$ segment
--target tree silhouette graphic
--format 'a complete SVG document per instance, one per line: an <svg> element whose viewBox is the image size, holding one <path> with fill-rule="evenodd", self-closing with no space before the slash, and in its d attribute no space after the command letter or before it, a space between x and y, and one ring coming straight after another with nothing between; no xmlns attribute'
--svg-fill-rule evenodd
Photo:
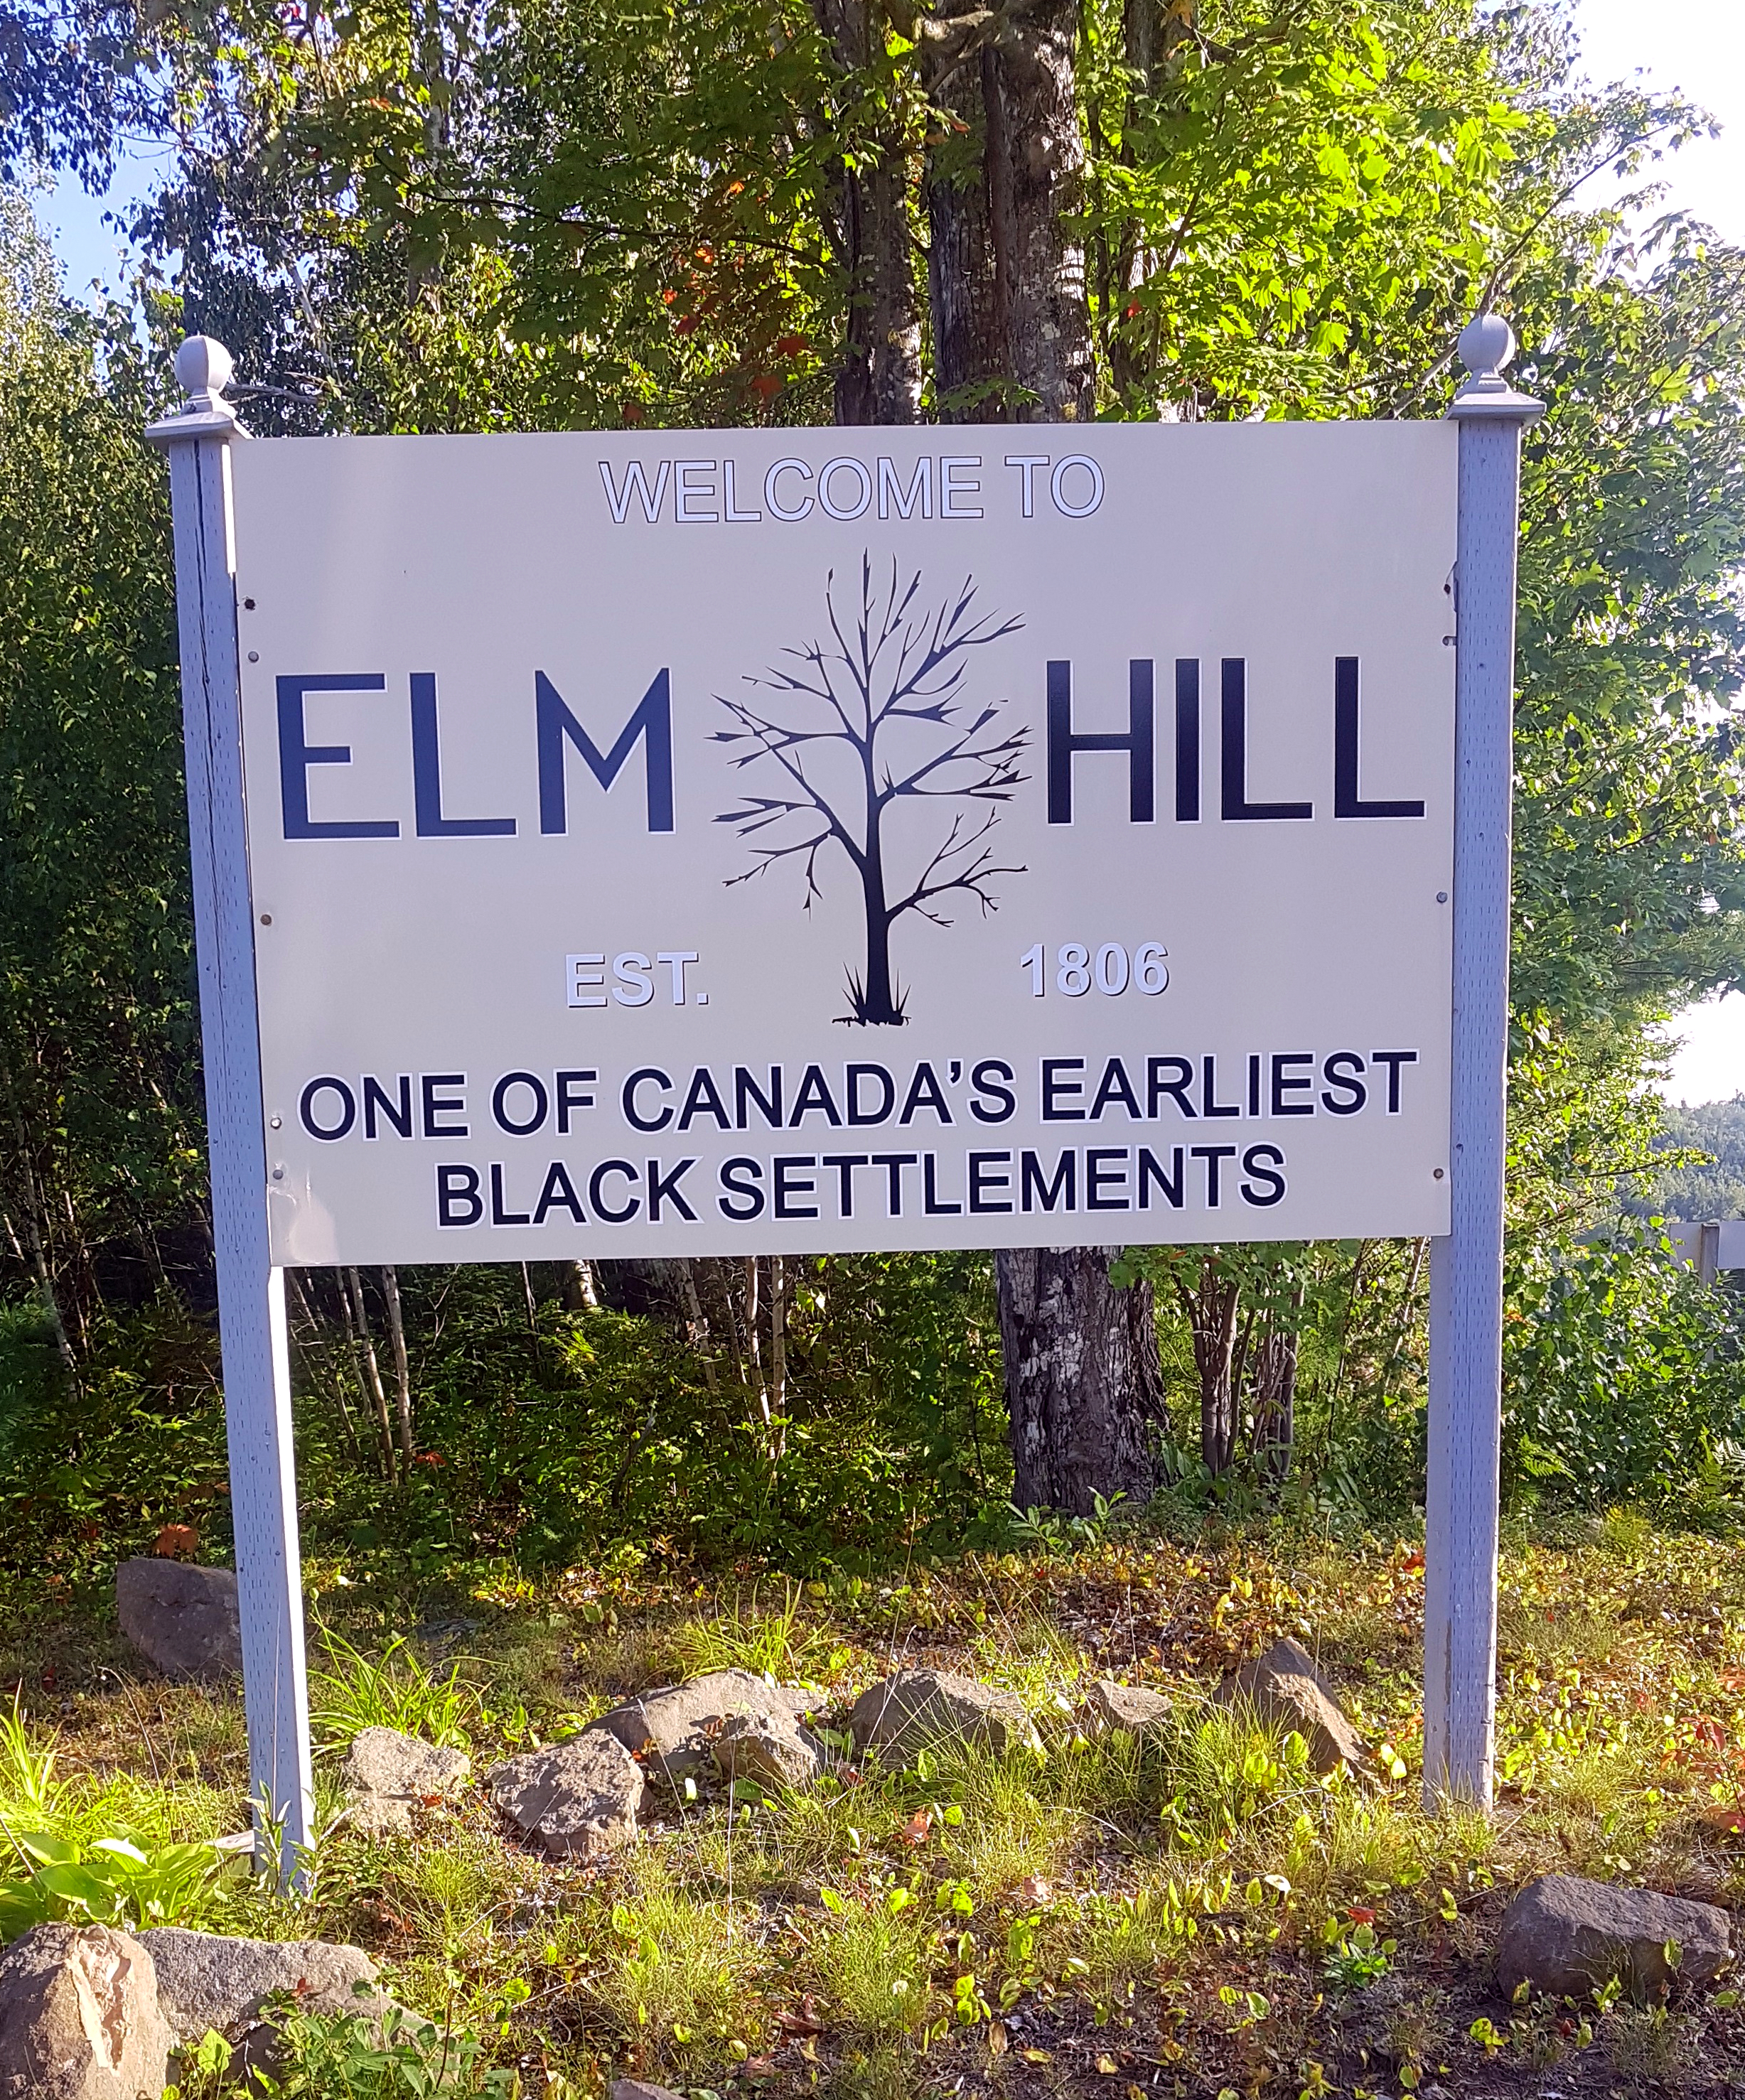
<svg viewBox="0 0 1745 2100"><path fill-rule="evenodd" d="M849 1021L860 1025L902 1025L906 995L897 986L891 962L891 929L908 913L948 927L945 900L974 897L984 913L998 907L992 883L1023 868L996 864L988 836L1000 820L998 808L953 811L942 836L915 845L912 827L890 823L903 805L934 801L991 805L1005 802L1027 777L1018 766L1030 731L1003 724L1004 696L973 708L963 692L974 653L1018 631L1022 618L977 615L974 578L937 607L918 605L921 572L903 582L894 560L888 586L873 586L868 554L863 558L858 611L846 621L835 601L835 571L826 577L828 638L782 651L782 661L743 682L773 699L717 697L736 726L716 732L713 741L742 747L728 762L783 779L716 816L746 839L772 835L749 849L753 863L728 883L746 884L792 858L804 864L806 911L822 895L821 868L834 849L850 862L859 883L864 911L865 955L862 971L848 970Z"/></svg>

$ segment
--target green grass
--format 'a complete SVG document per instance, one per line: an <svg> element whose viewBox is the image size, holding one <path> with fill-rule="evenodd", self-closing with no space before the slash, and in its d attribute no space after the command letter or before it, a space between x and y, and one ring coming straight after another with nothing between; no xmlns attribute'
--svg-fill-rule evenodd
<svg viewBox="0 0 1745 2100"><path fill-rule="evenodd" d="M1420 1568L1407 1542L1350 1546L1229 1529L1174 1542L1129 1532L1073 1554L917 1570L907 1583L733 1588L712 1604L692 1583L600 1571L542 1589L506 1572L442 1606L478 1622L470 1661L431 1665L414 1653L387 1600L334 1589L320 1703L329 1741L373 1721L470 1745L478 1771L648 1684L729 1665L824 1682L837 1713L896 1659L970 1670L1018 1692L1041 1720L1045 1752L943 1745L917 1769L886 1774L846 1755L811 1789L733 1801L707 1778L692 1802L664 1798L641 1842L605 1863L551 1860L511 1842L478 1787L402 1840L335 1831L300 1902L254 1882L219 1887L203 1917L229 1930L351 1940L369 1949L402 2002L476 2047L453 2090L518 2076L524 2092L588 2096L623 2072L731 2100L930 2100L956 2088L1012 2100L1217 2100L1217 2094L1403 2093L1413 2077L1464 2099L1552 2082L1580 2098L1730 2093L1745 2084L1745 2018L1713 1994L1664 2006L1511 2006L1495 1996L1488 1957L1510 1890L1548 1867L1638 1882L1745 1908L1745 1842L1712 1812L1745 1804L1745 1545L1653 1533L1626 1515L1505 1551L1499 1814L1427 1815L1418 1802ZM119 1678L107 1662L38 1718L0 1709L0 1828L24 1818L82 1846L116 1834L146 1851L240 1827L247 1773L236 1703L226 1695ZM1228 1668L1286 1630L1311 1642L1372 1743L1392 1749L1361 1779L1318 1780L1296 1739L1211 1697ZM308 2027L307 2100L412 2092L417 2062L364 2063L355 2036ZM1141 1740L1080 1733L1075 1703L1089 1678L1113 1673L1166 1692L1172 1712ZM1351 2039L1372 1971L1395 1993L1369 2043ZM332 1765L320 1780L324 1817L339 1806ZM54 1663L48 1649L24 1659L29 1683ZM106 1652L86 1628L66 1652Z"/></svg>
<svg viewBox="0 0 1745 2100"><path fill-rule="evenodd" d="M367 1656L338 1634L323 1627L320 1638L326 1665L311 1671L310 1687L311 1730L320 1749L341 1749L365 1727L383 1727L444 1746L466 1749L480 1711L478 1689L463 1680L459 1661L439 1674L425 1666L404 1636L391 1639L378 1658Z"/></svg>

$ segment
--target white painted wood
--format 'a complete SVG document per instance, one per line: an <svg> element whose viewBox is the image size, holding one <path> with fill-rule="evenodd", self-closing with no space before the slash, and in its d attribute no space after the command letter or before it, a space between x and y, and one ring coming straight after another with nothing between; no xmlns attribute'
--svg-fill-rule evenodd
<svg viewBox="0 0 1745 2100"><path fill-rule="evenodd" d="M1432 1242L1426 1577L1424 1789L1428 1806L1453 1798L1489 1811L1494 1785L1505 1095L1508 1034L1515 596L1521 430L1543 405L1511 389L1501 374L1514 350L1512 333L1499 316L1480 315L1462 332L1460 351L1471 375L1449 412L1460 420L1455 845L1452 896L1453 1002L1450 1148L1451 1233Z"/></svg>
<svg viewBox="0 0 1745 2100"><path fill-rule="evenodd" d="M245 827L238 649L230 489L230 444L245 435L221 399L231 361L220 344L194 338L178 353L177 374L190 397L183 413L156 424L145 435L168 452L172 492L190 840L219 1315L257 1863L291 1879L314 1837L303 1617L292 1440L289 1352L283 1273L270 1266L252 905Z"/></svg>

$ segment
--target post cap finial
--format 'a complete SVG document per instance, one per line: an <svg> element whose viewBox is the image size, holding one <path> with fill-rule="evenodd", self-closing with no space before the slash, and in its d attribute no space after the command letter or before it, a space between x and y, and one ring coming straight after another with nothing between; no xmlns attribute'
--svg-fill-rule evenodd
<svg viewBox="0 0 1745 2100"><path fill-rule="evenodd" d="M1485 417L1527 421L1544 412L1544 403L1512 388L1503 373L1515 355L1516 341L1512 328L1501 315L1488 310L1475 315L1461 330L1457 342L1458 354L1469 376L1459 390L1448 412L1454 417Z"/></svg>
<svg viewBox="0 0 1745 2100"><path fill-rule="evenodd" d="M1491 311L1476 314L1462 329L1457 344L1459 354L1469 374L1476 380L1497 379L1513 359L1517 345L1512 328L1503 316Z"/></svg>
<svg viewBox="0 0 1745 2100"><path fill-rule="evenodd" d="M174 361L174 374L193 412L210 412L220 405L219 398L234 372L233 360L227 348L215 338L202 335L187 338L177 351Z"/></svg>
<svg viewBox="0 0 1745 2100"><path fill-rule="evenodd" d="M223 395L234 369L232 356L223 343L207 335L186 338L176 352L174 368L176 381L184 396L180 409L148 427L147 441L160 446L207 437L243 439L248 435Z"/></svg>

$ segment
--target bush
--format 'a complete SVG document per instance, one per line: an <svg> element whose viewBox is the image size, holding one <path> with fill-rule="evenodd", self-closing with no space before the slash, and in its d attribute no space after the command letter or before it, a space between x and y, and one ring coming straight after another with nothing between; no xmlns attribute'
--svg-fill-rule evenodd
<svg viewBox="0 0 1745 2100"><path fill-rule="evenodd" d="M1637 1500L1663 1504L1684 1498L1745 1434L1745 1366L1731 1295L1700 1282L1654 1225L1630 1223L1583 1244L1568 1239L1528 1241L1509 1250L1504 1325L1503 1479L1505 1498L1518 1501L1544 1497L1593 1506Z"/></svg>

